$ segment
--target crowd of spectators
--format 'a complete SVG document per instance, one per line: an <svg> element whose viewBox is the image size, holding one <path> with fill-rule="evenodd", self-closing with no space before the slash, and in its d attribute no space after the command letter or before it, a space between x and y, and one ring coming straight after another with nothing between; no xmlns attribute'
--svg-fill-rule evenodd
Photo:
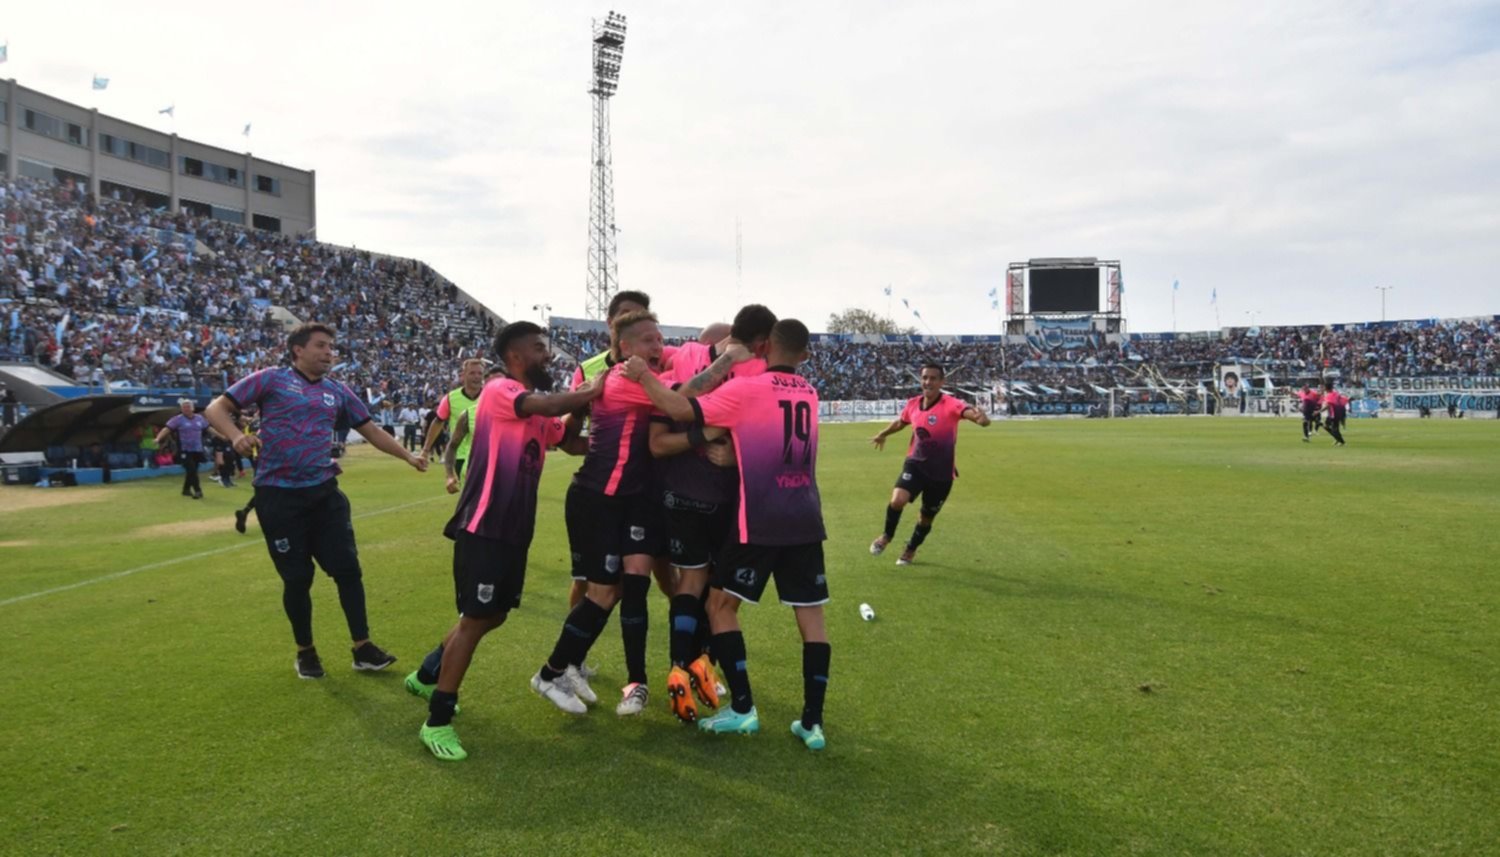
<svg viewBox="0 0 1500 857"><path fill-rule="evenodd" d="M430 402L456 382L458 358L481 352L495 321L460 295L455 287L422 263L318 242L311 238L249 229L204 217L151 209L112 198L93 199L79 185L21 179L0 181L0 359L29 359L87 384L217 390L256 369L284 362L284 318L330 323L339 330L340 379L376 400Z"/></svg>

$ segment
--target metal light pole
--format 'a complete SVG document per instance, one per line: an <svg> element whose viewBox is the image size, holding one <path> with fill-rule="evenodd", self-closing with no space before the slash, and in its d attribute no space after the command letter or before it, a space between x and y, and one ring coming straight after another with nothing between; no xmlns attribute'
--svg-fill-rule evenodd
<svg viewBox="0 0 1500 857"><path fill-rule="evenodd" d="M1386 293L1395 287L1391 286L1376 286L1375 289L1381 292L1381 321L1385 323L1387 314L1386 311Z"/></svg>
<svg viewBox="0 0 1500 857"><path fill-rule="evenodd" d="M609 101L618 88L626 31L626 17L610 10L603 22L593 21L592 87L589 91L593 98L592 174L590 213L586 311L589 318L602 320L606 317L610 301L619 288L616 255L616 231L612 179L612 165L609 120Z"/></svg>
<svg viewBox="0 0 1500 857"><path fill-rule="evenodd" d="M541 326L545 329L550 330L550 315L552 310L552 306L546 303L534 304L532 310L537 313L541 321Z"/></svg>

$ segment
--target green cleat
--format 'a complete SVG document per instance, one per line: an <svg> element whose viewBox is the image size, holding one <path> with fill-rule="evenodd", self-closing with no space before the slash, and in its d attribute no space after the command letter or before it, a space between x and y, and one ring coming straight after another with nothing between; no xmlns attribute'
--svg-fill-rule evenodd
<svg viewBox="0 0 1500 857"><path fill-rule="evenodd" d="M698 724L700 731L722 734L735 733L749 735L759 731L759 724L758 713L753 706L749 712L743 714L736 712L731 708L726 708L708 718L699 720Z"/></svg>
<svg viewBox="0 0 1500 857"><path fill-rule="evenodd" d="M810 729L805 729L800 720L792 721L791 728L792 734L801 740L809 750L817 751L825 748L826 742L821 725L815 725Z"/></svg>
<svg viewBox="0 0 1500 857"><path fill-rule="evenodd" d="M419 733L421 740L434 756L443 761L460 761L466 759L468 754L463 748L454 729L451 725L436 727L431 727L424 724Z"/></svg>
<svg viewBox="0 0 1500 857"><path fill-rule="evenodd" d="M417 671L413 671L405 679L405 687L408 693L430 702L432 694L436 688L436 684L425 684L419 680ZM454 715L460 713L461 707L455 704Z"/></svg>

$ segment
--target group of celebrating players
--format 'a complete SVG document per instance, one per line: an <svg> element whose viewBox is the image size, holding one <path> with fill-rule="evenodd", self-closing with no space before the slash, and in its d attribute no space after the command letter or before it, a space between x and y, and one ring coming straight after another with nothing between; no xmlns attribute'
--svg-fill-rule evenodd
<svg viewBox="0 0 1500 857"><path fill-rule="evenodd" d="M1303 442L1310 442L1311 436L1321 429L1326 427L1336 446L1345 446L1342 430L1347 417L1347 409L1350 399L1336 390L1333 381L1326 380L1322 392L1312 389L1310 385L1305 385L1295 394L1299 401L1303 419L1302 424Z"/></svg>
<svg viewBox="0 0 1500 857"><path fill-rule="evenodd" d="M670 665L666 686L670 711L705 732L751 734L760 730L737 613L742 602L757 603L773 578L780 601L792 607L803 646L804 708L789 730L812 751L825 747L823 713L831 655L823 608L829 599L823 548L824 528L816 474L819 405L817 391L796 370L809 355L809 329L758 304L741 308L731 326L712 325L697 342L667 346L644 293L620 292L609 305L610 350L581 363L569 392L552 392L551 352L544 329L527 321L508 324L493 339L491 367L467 360L461 385L442 402L451 437L444 457L448 489L459 497L443 533L453 540L453 580L458 617L404 685L429 704L419 738L438 759L456 761L468 756L453 727L461 683L480 641L520 605L536 518L538 487L547 449L584 457L564 500L574 588L556 643L529 682L534 692L564 712L582 716L597 702L586 658L618 606L627 675L616 714L637 715L648 705L648 603L653 577L669 597ZM313 560L334 580L352 636L354 669L381 670L396 660L369 640L362 581L347 499L337 487L338 466L327 454L327 437L341 419L379 449L425 472L428 455L409 451L373 423L360 397L327 375L333 364L333 329L310 323L289 336L290 366L258 371L230 387L204 415L244 455L258 444L255 509L273 562L284 582L283 601L298 649L296 670L305 679L324 675L310 632ZM959 421L989 425L985 412L943 393L943 366L922 367L921 393L871 441L877 447L907 424L914 425L913 441L871 553L878 555L893 538L904 506L922 498L920 519L897 564L910 564L956 478L954 446ZM255 404L261 413L258 439L240 432L233 415Z"/></svg>

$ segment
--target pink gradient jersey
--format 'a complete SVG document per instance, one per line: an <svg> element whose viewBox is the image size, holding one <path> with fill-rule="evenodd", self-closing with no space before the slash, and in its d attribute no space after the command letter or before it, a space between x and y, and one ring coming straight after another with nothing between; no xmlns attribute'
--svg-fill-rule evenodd
<svg viewBox="0 0 1500 857"><path fill-rule="evenodd" d="M575 475L573 482L583 488L610 496L637 494L645 490L651 476L651 458L649 448L649 421L654 408L643 387L623 376L624 365L620 364L611 369L605 377L604 391L591 405L589 443L584 461Z"/></svg>
<svg viewBox="0 0 1500 857"><path fill-rule="evenodd" d="M501 376L488 381L471 416L474 441L468 461L468 474L450 526L462 528L475 535L522 547L529 546L534 532L538 487L547 448L561 442L565 430L560 419L523 414L519 407L530 391L513 379Z"/></svg>
<svg viewBox="0 0 1500 857"><path fill-rule="evenodd" d="M811 384L788 367L771 367L761 374L733 379L706 395L690 400L700 424L730 428L736 449L740 479L738 523L738 539L743 544L779 546L810 544L826 539L815 472L818 437L819 396Z"/></svg>
<svg viewBox="0 0 1500 857"><path fill-rule="evenodd" d="M737 485L738 477L735 469L717 466L709 462L703 450L691 450L681 454L655 460L656 474L663 490L708 503L733 503L738 496ZM674 386L686 383L720 357L715 347L694 342L685 344L678 349L671 369L660 377L662 381ZM729 377L752 377L765 372L765 361L759 357L735 365ZM672 423L672 431L685 431L687 427ZM653 419L671 422L664 416L656 415Z"/></svg>
<svg viewBox="0 0 1500 857"><path fill-rule="evenodd" d="M901 420L914 426L907 457L929 480L950 481L957 478L956 459L956 443L959 425L969 405L961 400L942 393L931 407L925 406L924 396L920 395L908 401L900 415Z"/></svg>

